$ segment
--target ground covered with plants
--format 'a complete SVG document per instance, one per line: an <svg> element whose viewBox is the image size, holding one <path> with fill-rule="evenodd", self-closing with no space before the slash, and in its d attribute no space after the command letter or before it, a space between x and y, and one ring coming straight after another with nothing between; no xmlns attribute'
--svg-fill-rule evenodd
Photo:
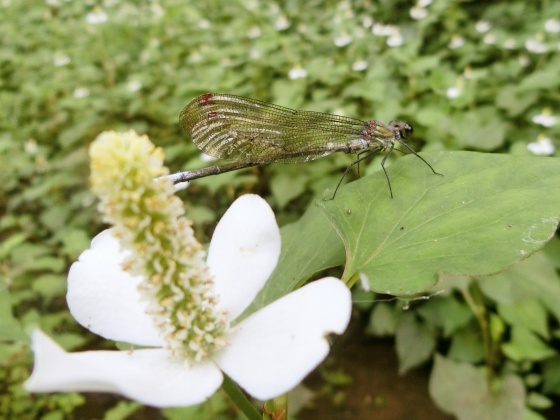
<svg viewBox="0 0 560 420"><path fill-rule="evenodd" d="M114 345L80 328L66 308L67 270L104 225L89 185L89 145L103 130L137 131L165 150L166 165L174 172L210 165L179 127L179 113L190 100L208 91L252 97L288 107L383 121L406 120L415 128L408 144L444 176L437 176L417 157L394 152L385 164L395 198L391 199L384 173L379 169L383 153L360 165L361 178L342 187L333 201L322 201L331 194L354 155L337 154L305 164L271 164L197 180L178 194L200 242L207 244L218 221L235 198L247 193L260 194L271 206L282 232L282 253L277 268L252 307L252 311L320 276L334 275L352 286L354 309L350 332L335 338L332 356L291 396L293 417L312 418L319 413L352 413L354 418L368 418L377 411L386 418L412 418L410 403L416 401L433 417L539 419L558 412L560 389L560 278L560 240L555 232L560 218L560 123L560 3L551 1L451 2L446 0L392 1L189 1L167 0L134 2L53 0L29 2L0 1L0 170L0 275L0 418L186 418L235 418L240 415L221 392L199 406L157 410L114 396L91 394L28 394L22 387L34 364L28 335L37 325L67 350L114 349ZM378 365L364 343L380 343L397 360L398 368ZM376 373L371 366L378 366L379 378L398 373L411 380L397 385L402 398L381 387L389 382L367 380ZM362 348L356 357L371 376L363 376L347 356ZM359 177L355 166L346 178L351 181Z"/></svg>

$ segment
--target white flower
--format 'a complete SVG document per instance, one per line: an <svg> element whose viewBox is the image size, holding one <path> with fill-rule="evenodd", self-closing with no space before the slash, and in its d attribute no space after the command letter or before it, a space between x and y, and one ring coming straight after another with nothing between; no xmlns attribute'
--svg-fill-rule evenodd
<svg viewBox="0 0 560 420"><path fill-rule="evenodd" d="M73 96L78 99L81 99L89 96L90 94L90 92L88 88L82 87L77 87L79 88L75 88L73 92Z"/></svg>
<svg viewBox="0 0 560 420"><path fill-rule="evenodd" d="M372 18L368 16L364 16L362 20L362 26L365 28L370 28L373 24L374 22Z"/></svg>
<svg viewBox="0 0 560 420"><path fill-rule="evenodd" d="M399 30L389 36L386 41L387 45L390 47L397 47L402 45L404 40Z"/></svg>
<svg viewBox="0 0 560 420"><path fill-rule="evenodd" d="M492 33L487 33L483 38L483 42L488 45L494 45L497 43L497 39L495 35Z"/></svg>
<svg viewBox="0 0 560 420"><path fill-rule="evenodd" d="M155 18L160 18L164 16L165 14L165 10L160 4L156 3L152 3L150 6L150 10Z"/></svg>
<svg viewBox="0 0 560 420"><path fill-rule="evenodd" d="M532 142L527 145L527 149L531 152L536 155L552 155L555 151L555 147L550 138L546 137L539 137L536 142Z"/></svg>
<svg viewBox="0 0 560 420"><path fill-rule="evenodd" d="M517 48L517 42L513 39L509 38L503 42L503 46L505 49L509 49L509 50Z"/></svg>
<svg viewBox="0 0 560 420"><path fill-rule="evenodd" d="M448 48L451 49L457 49L461 47L465 44L465 40L462 36L458 35L453 35L449 43L448 44Z"/></svg>
<svg viewBox="0 0 560 420"><path fill-rule="evenodd" d="M428 15L428 11L424 8L417 5L413 7L409 10L409 14L412 19L417 20L421 20L425 19Z"/></svg>
<svg viewBox="0 0 560 420"><path fill-rule="evenodd" d="M260 59L262 56L262 51L257 48L251 48L249 51L249 57L254 60Z"/></svg>
<svg viewBox="0 0 560 420"><path fill-rule="evenodd" d="M530 62L529 57L523 54L522 54L518 56L518 62L521 67L526 67L528 66Z"/></svg>
<svg viewBox="0 0 560 420"><path fill-rule="evenodd" d="M128 82L127 87L128 90L133 93L136 92L142 88L142 84L140 81L136 80L132 80Z"/></svg>
<svg viewBox="0 0 560 420"><path fill-rule="evenodd" d="M70 63L71 61L70 57L62 53L56 53L53 59L53 62L54 66L59 67L64 66Z"/></svg>
<svg viewBox="0 0 560 420"><path fill-rule="evenodd" d="M369 63L365 60L358 60L354 62L351 67L353 71L362 71L368 68Z"/></svg>
<svg viewBox="0 0 560 420"><path fill-rule="evenodd" d="M557 117L551 114L550 110L546 109L540 114L538 114L532 117L532 121L535 123L545 127L551 127L557 124Z"/></svg>
<svg viewBox="0 0 560 420"><path fill-rule="evenodd" d="M31 155L35 154L38 150L38 148L36 140L32 138L29 138L24 144L24 149L25 153L31 154Z"/></svg>
<svg viewBox="0 0 560 420"><path fill-rule="evenodd" d="M372 33L377 36L389 36L398 31L397 27L393 25L386 25L379 23L375 23L372 27Z"/></svg>
<svg viewBox="0 0 560 420"><path fill-rule="evenodd" d="M560 31L560 22L556 19L552 18L547 20L544 25L545 31L551 33L559 33Z"/></svg>
<svg viewBox="0 0 560 420"><path fill-rule="evenodd" d="M307 77L307 72L304 68L300 67L295 67L291 69L290 69L288 73L288 75L289 79L294 80Z"/></svg>
<svg viewBox="0 0 560 420"><path fill-rule="evenodd" d="M349 34L345 33L342 33L344 34L337 35L334 40L334 44L338 47L343 47L351 43L352 42L352 38Z"/></svg>
<svg viewBox="0 0 560 420"><path fill-rule="evenodd" d="M291 25L291 23L285 15L280 15L274 23L274 26L277 31L282 31L289 28Z"/></svg>
<svg viewBox="0 0 560 420"><path fill-rule="evenodd" d="M253 39L259 38L262 34L260 27L256 26L252 26L249 30L247 34L248 38Z"/></svg>
<svg viewBox="0 0 560 420"><path fill-rule="evenodd" d="M460 96L461 94L461 90L457 87L451 87L447 89L446 94L448 98L453 99L454 99Z"/></svg>
<svg viewBox="0 0 560 420"><path fill-rule="evenodd" d="M86 21L90 24L94 25L103 23L107 21L108 17L106 13L101 9L100 8L96 8L93 12L88 13L86 16Z"/></svg>
<svg viewBox="0 0 560 420"><path fill-rule="evenodd" d="M540 40L541 39L531 38L533 39L528 39L525 43L525 48L529 51L533 53L540 54L546 53L548 49L547 45Z"/></svg>
<svg viewBox="0 0 560 420"><path fill-rule="evenodd" d="M262 400L273 398L292 389L325 358L329 350L326 334L342 333L348 324L351 310L351 297L348 288L337 278L325 278L311 283L283 297L234 325L226 336L227 344L208 359L195 363L173 358L168 350L164 349L162 337L146 313L148 303L140 300L137 285L142 281L120 268L128 253L119 249L119 244L108 229L93 239L91 246L70 269L67 300L72 314L80 324L108 339L154 348L129 351L94 351L67 353L38 329L33 334L33 347L36 367L24 387L32 392L77 391L116 392L142 403L158 407L190 405L200 403L213 394L221 385L223 371L254 397ZM214 278L215 290L220 299L218 307L227 311L229 320L233 321L247 308L273 271L280 253L280 234L271 209L260 197L246 194L233 203L216 228L209 250L207 264Z"/></svg>
<svg viewBox="0 0 560 420"><path fill-rule="evenodd" d="M492 27L492 26L491 22L483 20L479 20L475 25L475 30L480 33L485 33L489 31Z"/></svg>
<svg viewBox="0 0 560 420"><path fill-rule="evenodd" d="M198 27L201 29L208 29L212 27L212 26L211 22L206 19L202 19L198 21Z"/></svg>

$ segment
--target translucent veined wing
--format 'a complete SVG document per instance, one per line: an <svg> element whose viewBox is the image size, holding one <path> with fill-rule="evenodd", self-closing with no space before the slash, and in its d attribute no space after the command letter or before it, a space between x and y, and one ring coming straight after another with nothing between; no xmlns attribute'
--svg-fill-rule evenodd
<svg viewBox="0 0 560 420"><path fill-rule="evenodd" d="M342 116L310 111L298 111L261 101L227 94L207 93L196 98L183 109L180 116L181 126L200 150L216 158L258 163L278 162L306 162L339 151L348 151L348 145L360 139L383 137L394 138L394 133L385 125L377 123L375 132L367 133L368 122ZM382 149L385 144L379 143L377 148ZM368 149L372 149L377 144L371 144Z"/></svg>

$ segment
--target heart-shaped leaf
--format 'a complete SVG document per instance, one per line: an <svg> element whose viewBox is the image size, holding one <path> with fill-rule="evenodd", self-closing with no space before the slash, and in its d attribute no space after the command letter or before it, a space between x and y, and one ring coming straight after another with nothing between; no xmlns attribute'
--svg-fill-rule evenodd
<svg viewBox="0 0 560 420"><path fill-rule="evenodd" d="M526 258L544 245L555 232L560 218L560 159L555 158L460 152L439 152L421 155L443 176L435 175L420 159L411 155L398 160L387 170L395 198L390 198L385 175L380 172L354 182L341 189L334 200L318 202L319 207L332 223L344 242L347 259L343 280L351 283L360 275L373 291L397 295L412 295L427 289L435 284L439 273L477 275L495 274L516 261Z"/></svg>

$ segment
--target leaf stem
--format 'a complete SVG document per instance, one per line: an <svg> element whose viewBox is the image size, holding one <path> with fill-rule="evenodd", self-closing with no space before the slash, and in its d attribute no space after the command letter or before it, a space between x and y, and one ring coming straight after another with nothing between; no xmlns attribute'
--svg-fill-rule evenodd
<svg viewBox="0 0 560 420"><path fill-rule="evenodd" d="M483 343L487 385L489 391L493 389L492 385L495 377L494 360L494 346L491 331L490 332L489 314L482 301L481 293L475 279L472 279L471 283L473 287L473 293L466 287L461 289L465 300L473 312L477 320L480 327Z"/></svg>

